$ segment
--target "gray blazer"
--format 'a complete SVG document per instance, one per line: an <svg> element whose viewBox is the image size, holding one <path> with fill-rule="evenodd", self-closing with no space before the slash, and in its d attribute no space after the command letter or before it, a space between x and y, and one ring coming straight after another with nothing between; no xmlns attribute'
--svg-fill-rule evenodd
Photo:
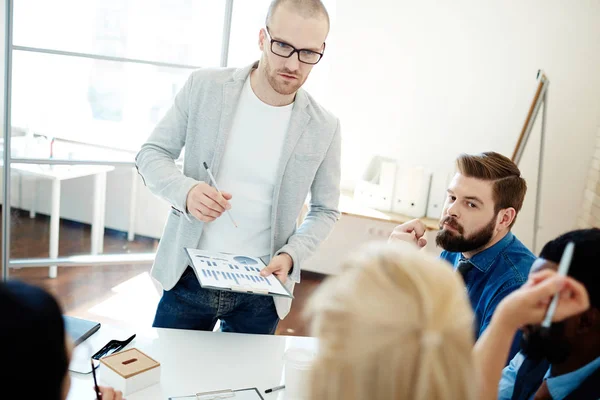
<svg viewBox="0 0 600 400"><path fill-rule="evenodd" d="M150 274L162 285L164 290L170 290L178 281L189 263L183 247L197 247L205 224L187 214L186 200L189 190L200 181L211 183L202 164L206 160L218 182L219 167L244 83L256 63L242 69L220 68L203 68L193 72L174 100L174 104L155 128L136 156L137 168L149 190L172 205ZM330 233L339 216L338 205L339 200L341 135L339 120L323 108L301 88L296 95L288 131L278 166L276 185L273 194L271 242L271 253L266 261L283 251L292 257L294 265L286 286L293 293L294 283L300 282L300 273L303 261L307 259ZM279 317L283 319L289 312L292 300L276 297L275 303ZM310 191L309 210L300 227L295 223ZM184 149L183 172L174 163Z"/></svg>

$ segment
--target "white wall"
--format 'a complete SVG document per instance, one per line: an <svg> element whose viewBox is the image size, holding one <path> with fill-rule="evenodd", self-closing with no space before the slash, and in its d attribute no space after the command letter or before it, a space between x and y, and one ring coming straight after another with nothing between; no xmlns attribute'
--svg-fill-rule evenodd
<svg viewBox="0 0 600 400"><path fill-rule="evenodd" d="M499 0L487 1L468 0L438 1L373 0L367 3L351 0L337 3L336 57L332 65L331 89L336 100L331 105L342 121L343 139L343 183L350 189L373 153L395 157L405 162L434 168L451 167L458 153L492 150L511 155L535 90L537 69L544 69L550 81L541 216L540 244L573 227L581 203L586 172L591 158L595 133L600 122L600 1L594 0L569 2L560 0L512 1ZM532 226L539 133L532 136L521 166L530 187L525 207L514 230L526 244L531 245Z"/></svg>

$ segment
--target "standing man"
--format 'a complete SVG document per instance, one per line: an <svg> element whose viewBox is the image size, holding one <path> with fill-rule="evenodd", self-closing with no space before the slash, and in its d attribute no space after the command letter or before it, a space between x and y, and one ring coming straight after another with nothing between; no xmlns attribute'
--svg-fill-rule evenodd
<svg viewBox="0 0 600 400"><path fill-rule="evenodd" d="M202 289L188 261L184 247L262 257L268 264L262 275L275 274L291 292L295 283L299 282L302 263L329 234L338 218L341 137L339 120L323 108L301 88L313 68L323 57L329 26L328 13L320 0L274 0L269 8L265 26L259 31L258 44L262 54L259 62L241 69L201 69L193 73L176 97L173 106L157 126L136 157L138 170L149 189L172 205L152 269L152 275L164 288L152 326L211 331L220 318L222 331L273 334L279 321L289 313L291 299ZM310 191L309 212L299 228L295 222ZM203 162L210 167L222 193L213 188ZM174 162L185 147L183 171L179 170ZM237 226L222 213L230 209Z"/></svg>
<svg viewBox="0 0 600 400"><path fill-rule="evenodd" d="M528 278L529 271L536 258L534 254L521 243L511 231L523 203L527 188L518 168L509 158L494 152L473 155L461 154L456 161L457 172L449 186L440 224L440 229L436 237L436 244L443 249L440 257L448 261L463 276L467 290L475 314L475 333L476 339L485 331L499 302L510 293L524 284ZM421 248L427 244L425 237L425 226L420 220L412 220L395 228L389 241L399 240L413 242ZM521 333L516 333L507 362L518 352Z"/></svg>

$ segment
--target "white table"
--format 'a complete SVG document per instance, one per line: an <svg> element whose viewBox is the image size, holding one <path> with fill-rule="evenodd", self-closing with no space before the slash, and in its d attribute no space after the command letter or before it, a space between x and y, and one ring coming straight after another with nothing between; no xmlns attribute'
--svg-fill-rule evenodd
<svg viewBox="0 0 600 400"><path fill-rule="evenodd" d="M92 165L53 165L19 164L11 164L12 170L21 174L37 178L49 179L52 181L51 202L49 258L58 258L59 241L60 199L61 181L94 175L93 209L91 240L91 254L95 255L103 252L103 243L105 220L106 188L106 180L107 172L114 170L114 166ZM49 277L54 279L57 275L57 266L50 266ZM30 215L35 216L36 197L34 193L31 208Z"/></svg>
<svg viewBox="0 0 600 400"><path fill-rule="evenodd" d="M256 335L150 328L143 332L136 332L137 336L126 348L136 347L161 363L161 379L159 383L126 396L127 400L164 400L171 396L188 395L203 391L257 387L265 399L285 399L285 389L266 395L263 390L283 383L283 354L288 347L301 347L316 350L318 342L316 338L284 336ZM132 332L119 330L103 325L98 331L76 349L72 363L83 361L89 362L89 356L111 339L125 340ZM94 400L92 374L83 374L71 373L72 382L68 400ZM102 365L96 371L101 380Z"/></svg>

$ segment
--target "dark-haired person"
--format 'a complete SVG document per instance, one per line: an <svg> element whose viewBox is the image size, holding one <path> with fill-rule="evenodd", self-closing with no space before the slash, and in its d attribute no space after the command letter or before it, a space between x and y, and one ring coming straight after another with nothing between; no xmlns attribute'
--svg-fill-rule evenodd
<svg viewBox="0 0 600 400"><path fill-rule="evenodd" d="M573 230L564 234L546 244L531 269L532 273L548 269L556 271L563 252L568 242L574 242L574 251L568 274L572 278L583 284L589 294L590 306L586 311L560 322L552 324L548 334L543 334L539 324L524 327L521 350L503 371L498 393L498 398L502 400L550 400L572 399L583 400L600 400L600 280L597 265L600 254L600 228Z"/></svg>
<svg viewBox="0 0 600 400"><path fill-rule="evenodd" d="M0 283L0 343L4 344L0 356L0 363L5 367L1 375L0 399L11 399L39 398L47 400L63 400L67 398L71 383L68 369L72 352L72 344L66 332L61 308L54 297L43 288L16 280ZM100 386L102 400L123 400L122 392L109 387ZM93 398L93 386L90 385L90 398Z"/></svg>
<svg viewBox="0 0 600 400"><path fill-rule="evenodd" d="M456 159L456 173L447 190L447 195L440 222L440 229L436 237L436 244L443 249L440 257L451 263L458 272L462 274L475 315L475 333L476 339L485 331L499 302L505 297L526 282L530 268L537 257L521 243L511 231L523 203L527 188L526 183L516 165L509 158L494 152L487 152L473 155L463 154ZM396 227L390 238L392 242L397 240L413 242L420 247L426 246L425 227L422 221L416 219ZM521 333L517 333L512 344L509 360L518 352Z"/></svg>

